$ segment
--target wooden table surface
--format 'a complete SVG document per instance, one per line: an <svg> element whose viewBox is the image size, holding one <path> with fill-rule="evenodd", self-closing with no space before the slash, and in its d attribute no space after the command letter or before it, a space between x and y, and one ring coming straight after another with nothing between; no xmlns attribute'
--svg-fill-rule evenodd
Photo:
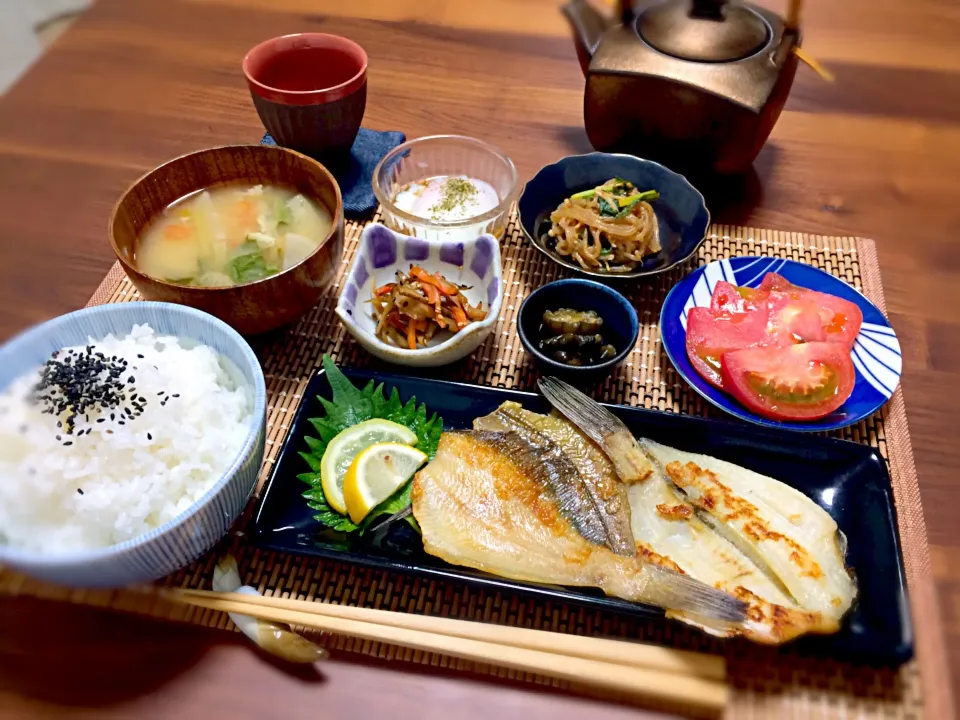
<svg viewBox="0 0 960 720"><path fill-rule="evenodd" d="M100 0L0 102L0 337L84 304L113 261L105 230L112 205L131 180L168 158L199 148L258 140L262 130L245 88L239 64L245 50L266 37L299 30L345 34L361 43L370 55L369 98L364 125L408 134L463 133L494 142L514 158L523 180L560 156L589 150L582 124L582 75L555 0ZM952 0L808 0L805 48L837 74L831 86L801 67L788 104L750 176L706 189L717 222L876 239L890 314L905 351L904 387L954 685L960 688L960 444L955 440L960 388L960 61L960 4ZM19 598L0 601L0 712L5 717L166 717L194 712L212 717L314 717L457 717L598 718L635 717L635 711L522 687L492 687L490 681L416 668L394 668L356 657L338 658L315 674L292 676L265 662L231 636Z"/></svg>

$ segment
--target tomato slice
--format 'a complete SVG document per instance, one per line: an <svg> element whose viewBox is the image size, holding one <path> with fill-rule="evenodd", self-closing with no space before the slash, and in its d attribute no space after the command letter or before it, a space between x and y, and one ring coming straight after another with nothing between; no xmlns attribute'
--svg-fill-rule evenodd
<svg viewBox="0 0 960 720"><path fill-rule="evenodd" d="M725 281L719 281L715 286L711 300L711 309L718 311L733 312L751 312L755 310L762 309L767 293L748 287L739 287Z"/></svg>
<svg viewBox="0 0 960 720"><path fill-rule="evenodd" d="M768 273L762 280L759 291L768 293L773 317L790 305L785 318L779 322L772 320L787 336L795 335L802 341L820 341L835 342L852 347L859 333L862 322L862 312L856 304L840 297L794 285L777 273ZM810 314L812 305L816 307L820 320L821 329L817 330Z"/></svg>
<svg viewBox="0 0 960 720"><path fill-rule="evenodd" d="M808 291L807 295L818 305L825 341L843 344L851 349L860 331L863 319L862 310L854 303L833 295L816 291Z"/></svg>
<svg viewBox="0 0 960 720"><path fill-rule="evenodd" d="M823 342L810 342L786 347L749 348L725 353L721 360L723 387L752 412L776 420L812 420L824 417L839 408L852 393L855 381L855 372L848 348L839 343Z"/></svg>
<svg viewBox="0 0 960 720"><path fill-rule="evenodd" d="M805 291L806 289L795 285L782 276L774 272L770 272L765 275L759 287L760 291L770 292L773 291L780 291L785 292L793 290Z"/></svg>
<svg viewBox="0 0 960 720"><path fill-rule="evenodd" d="M766 312L759 310L747 313L731 313L714 310L710 308L693 308L688 312L686 338L686 349L689 360L698 373L709 382L720 389L724 388L721 372L721 359L724 353L734 350L753 347L768 341Z"/></svg>
<svg viewBox="0 0 960 720"><path fill-rule="evenodd" d="M789 290L791 291L770 291L767 297L769 316L768 332L778 339L770 344L787 345L805 342L822 341L826 339L819 306L806 291Z"/></svg>

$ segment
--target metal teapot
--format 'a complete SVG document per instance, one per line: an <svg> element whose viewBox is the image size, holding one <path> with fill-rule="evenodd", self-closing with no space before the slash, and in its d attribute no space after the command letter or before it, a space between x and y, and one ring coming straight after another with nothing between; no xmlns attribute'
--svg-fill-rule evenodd
<svg viewBox="0 0 960 720"><path fill-rule="evenodd" d="M581 64L586 78L584 117L588 139L597 150L635 154L684 168L729 173L746 171L756 157L770 133L784 105L797 69L800 29L771 11L746 3L723 0L658 0L637 3L621 0L620 18L606 19L585 0L571 0L563 9L574 30Z"/></svg>

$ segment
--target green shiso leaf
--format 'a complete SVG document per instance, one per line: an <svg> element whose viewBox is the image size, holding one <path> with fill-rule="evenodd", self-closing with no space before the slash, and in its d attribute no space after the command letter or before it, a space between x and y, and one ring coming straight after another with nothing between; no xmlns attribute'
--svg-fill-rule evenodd
<svg viewBox="0 0 960 720"><path fill-rule="evenodd" d="M308 419L318 437L304 436L309 451L300 453L311 470L297 477L310 488L302 494L310 508L316 511L315 520L326 526L345 533L359 528L347 517L338 513L328 505L322 491L320 471L322 457L328 445L338 433L361 422L376 418L389 420L410 428L417 436L416 447L426 454L431 461L434 457L443 427L442 419L435 414L428 417L425 404L417 405L415 397L405 404L401 402L398 391L394 388L389 397L385 396L382 384L378 386L371 380L362 390L354 386L343 374L327 354L322 361L326 377L332 389L332 401L317 397L326 412L323 417ZM410 504L411 480L367 515L363 524L364 529L377 517L398 512ZM407 521L419 531L418 526L412 516L408 516Z"/></svg>

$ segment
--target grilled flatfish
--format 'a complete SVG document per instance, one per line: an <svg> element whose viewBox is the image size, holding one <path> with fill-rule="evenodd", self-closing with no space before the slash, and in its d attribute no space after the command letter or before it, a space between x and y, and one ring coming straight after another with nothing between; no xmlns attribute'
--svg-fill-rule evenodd
<svg viewBox="0 0 960 720"><path fill-rule="evenodd" d="M629 489L633 528L639 554L650 562L682 572L735 596L748 603L747 619L740 625L720 623L679 613L668 613L673 617L697 626L711 634L723 637L741 635L762 644L780 644L805 633L830 631L819 613L806 611L795 602L777 581L770 578L741 551L703 521L696 508L683 497L664 474L657 471L643 483L632 484Z"/></svg>
<svg viewBox="0 0 960 720"><path fill-rule="evenodd" d="M553 453L560 452L576 467L580 482L573 476L577 505L573 512L568 512L562 497L560 507L585 538L604 545L620 555L635 555L636 551L631 526L629 501L624 483L619 478L602 451L574 425L559 417L543 415L525 410L518 403L506 402L491 414L474 420L474 428L479 430L512 431L536 444L542 444L545 439L552 447ZM594 518L602 529L598 532L589 534L581 531L578 515Z"/></svg>
<svg viewBox="0 0 960 720"><path fill-rule="evenodd" d="M421 527L425 551L448 562L523 581L596 587L613 596L730 622L743 621L745 604L691 578L632 557L618 555L604 545L585 539L560 507L555 490L558 483L582 483L559 465L548 468L541 447L517 433L492 431L456 431L443 433L434 460L416 474L412 490L413 513Z"/></svg>
<svg viewBox="0 0 960 720"><path fill-rule="evenodd" d="M744 635L755 641L773 644L785 642L804 633L834 633L856 596L856 586L843 561L843 539L831 517L809 498L783 483L711 457L682 452L647 440L637 441L619 419L589 397L555 378L542 378L539 386L551 403L603 449L611 467L627 482L633 533L639 554L650 562L682 572L744 600L748 605L747 620L736 625L676 612L667 613L718 636Z"/></svg>
<svg viewBox="0 0 960 720"><path fill-rule="evenodd" d="M801 609L819 614L819 621L808 629L813 632L830 633L839 629L841 619L851 606L857 594L856 584L844 561L844 539L830 515L800 492L778 481L734 464L703 455L685 452L642 439L639 444L651 457L660 471L682 491L683 497L696 507L699 517L716 532L728 540Z"/></svg>

